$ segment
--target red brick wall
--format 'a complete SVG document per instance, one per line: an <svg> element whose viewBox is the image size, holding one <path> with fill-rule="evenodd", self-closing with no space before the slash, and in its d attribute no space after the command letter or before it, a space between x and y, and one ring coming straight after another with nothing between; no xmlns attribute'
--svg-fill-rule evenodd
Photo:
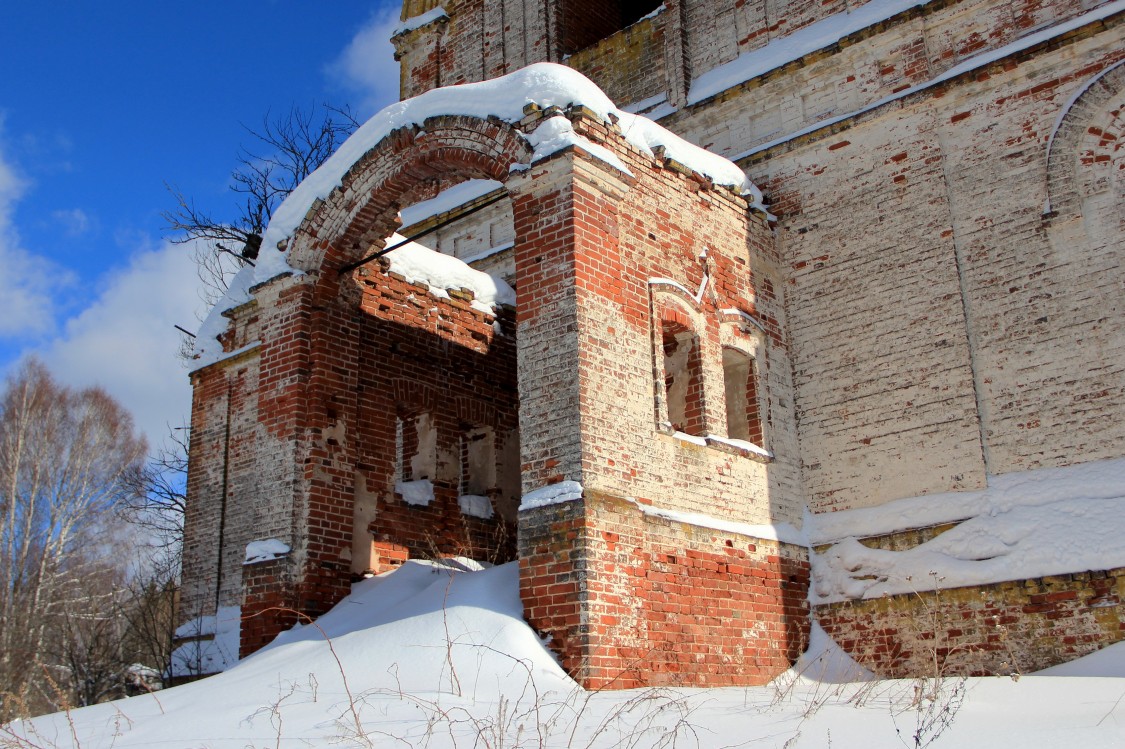
<svg viewBox="0 0 1125 749"><path fill-rule="evenodd" d="M507 176L507 165L520 156L518 139L485 137L499 124L452 117L426 123L426 139L400 130L370 152L291 240L290 260L313 273L272 282L257 290L260 370L255 419L239 428L275 441L259 441L257 461L284 466L276 475L260 472L254 460L240 462L238 473L257 496L291 512L291 527L276 534L294 547L285 577L249 580L242 600L247 617L284 599L303 614L316 616L347 594L354 562L354 533L371 533L379 567L398 556L462 553L499 562L511 557L517 489L495 499L497 514L492 520L465 517L458 506L460 437L466 427L488 427L495 436L519 431L524 492L562 478L579 480L609 496L624 496L630 487L668 507L713 510L725 518L760 523L793 515L770 497L763 461L713 448L662 441L652 408L654 348L649 277L666 277L694 289L706 274L710 283L696 313L707 359L699 365L710 393L722 392L722 310L739 309L766 331L760 337L784 363L781 307L756 285L770 278L756 263L769 242L767 226L747 219L744 201L680 166L637 152L607 125L575 115L581 133L620 152L636 179L572 149L535 165L509 183L513 193L519 336L510 316L479 313L460 295L439 299L374 262L346 277L335 270L365 251L403 201L436 175ZM788 664L794 636L779 576L754 589L771 564L792 590L804 590L806 573L781 570L778 554L700 541L699 557L673 562L678 536L645 530L646 558L697 581L695 591L716 589L723 576L742 575L733 607L714 607L683 626L654 614L650 630L693 632L705 640L698 654L668 652L652 656L653 669L632 662L660 636L600 633L564 658L580 658L598 683L719 683L764 678ZM437 436L433 502L423 507L408 505L395 491L395 414L431 412ZM613 582L629 608L655 606L663 595L689 601L692 589L648 589L628 576ZM611 581L597 538L589 536L584 553L594 581ZM724 422L721 397L702 399L701 425L721 435ZM375 498L374 519L367 528L355 528L355 505L359 496ZM736 648L738 669L719 668L719 651ZM587 617L593 605L613 606L609 595L578 601ZM725 558L744 559L757 571L731 571ZM266 624L248 633L247 648L266 639ZM791 476L791 463L780 457L773 465L777 476ZM762 618L749 627L734 622L751 609ZM227 341L230 348L246 343L249 325ZM243 528L239 545L256 538L257 528ZM780 379L765 396L774 399L785 387ZM591 514L582 523L597 530L602 519ZM632 675L613 680L627 661ZM524 401L517 406L517 371ZM571 643L590 633L569 633ZM704 628L723 633L708 640Z"/></svg>
<svg viewBox="0 0 1125 749"><path fill-rule="evenodd" d="M240 637L239 658L246 657L272 641L280 632L293 626L298 620L297 605L293 599L289 560L285 557L242 567L243 598Z"/></svg>
<svg viewBox="0 0 1125 749"><path fill-rule="evenodd" d="M561 654L563 666L587 688L630 688L651 685L684 685L709 686L765 683L789 667L808 642L808 612L806 598L809 572L805 549L646 515L636 504L615 498L588 494L585 499L523 512L520 545L521 585L526 617L533 627L550 638L550 647Z"/></svg>
<svg viewBox="0 0 1125 749"><path fill-rule="evenodd" d="M517 445L517 392L515 380L515 327L512 313L486 314L470 307L471 296L454 289L448 298L432 296L428 289L387 272L386 262L373 262L343 278L334 270L359 256L357 234L371 233L374 225L390 225L397 203L443 167L428 152L440 138L442 119L415 152L377 159L373 177L381 182L378 198L350 219L363 225L342 225L332 203L295 237L295 257L318 256L323 264L314 283L306 277L276 280L256 292L261 309L252 329L262 340L255 363L260 374L253 404L234 426L235 440L264 431L278 441L246 442L231 473L247 487L240 500L248 505L263 499L288 517L288 527L267 531L244 523L232 532L232 548L240 550L263 534L274 535L293 546L291 590L271 590L270 577L243 586L243 614L250 617L282 595L302 614L316 616L349 593L353 567L388 566L408 556L430 557L457 554L497 562L514 558L515 510L520 487L489 487L495 515L487 519L464 514L459 505L461 436L469 427L486 427L495 437L496 461L504 459L505 446ZM404 408L423 408L431 412L438 437L439 471L433 477L434 501L426 506L407 505L395 490L395 415ZM444 150L446 174L507 172L504 138L498 137L496 123L447 117L461 150ZM267 617L246 635L246 648L258 647L283 625L276 617ZM360 495L376 503L371 525L357 528L354 508ZM411 133L403 131L388 139L387 149L409 152L415 144ZM246 344L252 326L236 321L227 349ZM332 243L317 237L327 222L341 235ZM289 466L275 473L258 469L273 461ZM366 549L373 559L351 560L355 549ZM228 565L221 577L237 579L237 571ZM352 174L344 182L362 191ZM425 169L410 171L415 158ZM369 536L374 548L354 536Z"/></svg>

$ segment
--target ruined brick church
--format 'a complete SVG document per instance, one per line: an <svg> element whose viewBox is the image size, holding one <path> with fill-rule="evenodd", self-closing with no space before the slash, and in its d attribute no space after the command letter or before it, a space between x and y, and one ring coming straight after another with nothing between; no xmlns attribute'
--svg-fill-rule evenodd
<svg viewBox="0 0 1125 749"><path fill-rule="evenodd" d="M1017 565L999 562L1022 541L970 535L974 524L1087 500L1125 515L1125 488L1113 489L1125 451L1125 127L1125 3L1090 0L542 0L405 0L396 44L403 100L369 122L275 214L260 251L204 326L195 370L181 623L204 622L226 609L240 613L240 654L256 651L301 614L318 616L346 595L352 582L414 558L465 557L492 564L518 560L525 617L584 686L761 684L790 667L816 622L861 664L882 675L911 675L938 656L957 673L1027 671L1076 657L1123 638L1124 557L1046 533ZM922 552L939 548L960 576L901 574Z"/></svg>

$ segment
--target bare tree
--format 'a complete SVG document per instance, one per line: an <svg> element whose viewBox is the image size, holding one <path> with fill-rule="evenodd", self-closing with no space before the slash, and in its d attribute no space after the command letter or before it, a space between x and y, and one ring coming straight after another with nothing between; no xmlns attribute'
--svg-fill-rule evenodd
<svg viewBox="0 0 1125 749"><path fill-rule="evenodd" d="M102 390L94 388L74 390L56 383L43 365L31 360L13 374L0 393L0 691L0 720L18 711L57 707L57 686L60 647L51 641L65 629L63 614L77 606L88 606L96 560L115 555L111 519L115 510L135 491L146 448L127 411Z"/></svg>
<svg viewBox="0 0 1125 749"><path fill-rule="evenodd" d="M245 128L254 141L251 146L240 149L237 166L232 175L231 189L239 196L238 214L224 220L197 206L194 201L169 185L177 206L163 214L169 229L176 233L176 243L197 240L195 256L205 299L210 302L223 293L231 275L247 262L253 262L264 231L275 209L297 185L319 167L359 125L351 110L324 106L305 109L294 106L285 114L276 117L266 114L259 128Z"/></svg>
<svg viewBox="0 0 1125 749"><path fill-rule="evenodd" d="M138 483L124 507L126 518L136 527L142 530L152 548L159 553L159 557L170 557L172 565L178 568L179 548L182 542L183 522L186 505L186 480L188 460L188 432L187 427L169 430L167 440L149 459L143 471L130 478Z"/></svg>

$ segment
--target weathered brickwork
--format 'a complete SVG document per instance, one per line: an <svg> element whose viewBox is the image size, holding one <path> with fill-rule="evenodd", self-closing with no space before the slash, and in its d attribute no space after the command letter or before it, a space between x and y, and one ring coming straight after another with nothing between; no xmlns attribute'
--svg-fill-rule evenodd
<svg viewBox="0 0 1125 749"><path fill-rule="evenodd" d="M423 232L428 232L421 242L424 246L461 259L478 270L498 276L510 282L514 280L515 273L512 249L515 239L511 201L502 187L494 193L489 193L454 210L443 212L411 225L404 225L398 231L405 236L416 236ZM472 221L456 220L459 211L478 209ZM487 206L494 198L499 201Z"/></svg>
<svg viewBox="0 0 1125 749"><path fill-rule="evenodd" d="M664 32L667 22L666 13L662 12L638 22L614 34L582 48L567 58L566 63L598 83L599 87L613 100L625 105L665 96L668 86L666 63L668 41Z"/></svg>
<svg viewBox="0 0 1125 749"><path fill-rule="evenodd" d="M639 176L632 186L599 162L570 158L576 177L569 191L550 198L516 186L515 213L518 227L529 199L540 217L560 213L573 222L574 231L553 241L533 226L516 243L516 277L520 294L521 412L525 492L561 479L580 481L588 490L652 500L661 506L755 523L799 523L801 508L791 501L798 483L796 466L788 458L795 450L783 306L766 251L771 241L765 221L746 218L745 202L724 190L714 191L672 168L661 167L625 144L617 143L630 171ZM653 309L667 296L691 318L701 347L702 434L727 437L722 346L738 347L758 360L765 382L759 397L760 410L767 415L765 446L775 454L772 460L715 444L703 446L675 437L665 425L658 319ZM613 144L615 136L602 125L580 117L575 124L588 138ZM530 171L532 177L561 169L565 156ZM581 444L563 447L561 435L574 435ZM709 279L698 303L694 298L705 278ZM579 376L576 382L569 361L577 360ZM529 411L542 403L543 414Z"/></svg>
<svg viewBox="0 0 1125 749"><path fill-rule="evenodd" d="M240 625L239 658L247 656L269 643L278 633L299 623L298 603L293 597L294 586L288 561L285 557L243 566L242 573L243 594L241 604L243 613Z"/></svg>
<svg viewBox="0 0 1125 749"><path fill-rule="evenodd" d="M636 150L613 124L580 107L527 112L519 125L450 114L392 133L359 160L281 249L296 270L253 289L253 301L231 311L225 359L192 373L195 395L181 620L242 604L244 653L261 645L296 612L316 616L345 594L353 577L388 570L415 555L464 554L492 562L518 558L527 619L550 640L568 669L589 686L760 683L786 668L807 638L807 550L758 537L753 526L800 527L804 514L874 507L905 497L980 489L999 474L1122 456L1125 432L1125 327L1120 308L1125 194L1125 16L1094 0L930 0L795 57L778 51L773 68L705 96L692 83L705 73L860 4L844 0L686 0L682 3L446 0L437 15L435 0L406 0L396 44L403 96L498 76L537 61L564 62L589 76L620 104L662 115L661 125L738 162L764 193L770 216L668 157ZM816 618L866 665L891 676L926 672L936 650L945 672L1029 671L1122 638L1118 571L1076 571L1071 575L820 606ZM517 308L481 313L462 290L437 295L374 260L349 273L338 270L380 248L398 225L397 212L466 179L495 179L500 201L419 241L511 281ZM628 173L575 146L533 163L525 134L557 113L568 116L577 134L613 152ZM519 511L521 496L563 481L579 483L580 498ZM293 551L272 562L242 567L247 542L281 538ZM475 203L405 228L409 233L443 224ZM486 497L493 517L463 510L465 497Z"/></svg>
<svg viewBox="0 0 1125 749"><path fill-rule="evenodd" d="M1044 577L979 586L931 591L860 601L851 601L815 607L814 615L825 631L862 665L885 677L961 675L1003 675L1028 673L1080 657L1125 638L1125 623L1121 602L1125 592L1125 569L1117 569Z"/></svg>
<svg viewBox="0 0 1125 749"><path fill-rule="evenodd" d="M1046 143L1063 105L1088 79L1123 57L1119 46L1107 50L1107 40L1092 35L1024 61L998 61L977 78L919 93L891 112L876 111L859 118L845 131L762 153L753 163L781 215L779 243L790 259L789 297L806 485L814 508L842 508L877 504L898 497L981 486L984 475L1117 456L1123 436L1120 423L1100 416L1122 408L1122 362L1086 366L1122 341L1122 324L1104 315L1122 281L1114 256L1120 251L1120 233L1091 241L1089 224L1102 220L1096 211L1087 222L1055 222L1042 214L1046 196ZM871 211L856 211L825 184L839 184Z"/></svg>

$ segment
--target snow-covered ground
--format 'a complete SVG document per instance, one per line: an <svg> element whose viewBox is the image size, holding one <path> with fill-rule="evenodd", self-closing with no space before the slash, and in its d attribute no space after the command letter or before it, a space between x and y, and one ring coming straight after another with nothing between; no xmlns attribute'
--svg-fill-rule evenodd
<svg viewBox="0 0 1125 749"><path fill-rule="evenodd" d="M13 724L0 730L0 746L45 747L209 747L213 748L366 746L385 747L824 747L873 749L931 744L937 747L1122 747L1125 740L1125 643L1042 675L946 680L935 685L906 681L848 681L865 675L817 629L808 655L795 669L769 686L752 688L635 690L622 692L586 692L577 688L522 619L515 564L472 572L459 565L410 562L395 572L356 584L352 595L315 623L283 634L273 644L224 673L162 692Z"/></svg>

